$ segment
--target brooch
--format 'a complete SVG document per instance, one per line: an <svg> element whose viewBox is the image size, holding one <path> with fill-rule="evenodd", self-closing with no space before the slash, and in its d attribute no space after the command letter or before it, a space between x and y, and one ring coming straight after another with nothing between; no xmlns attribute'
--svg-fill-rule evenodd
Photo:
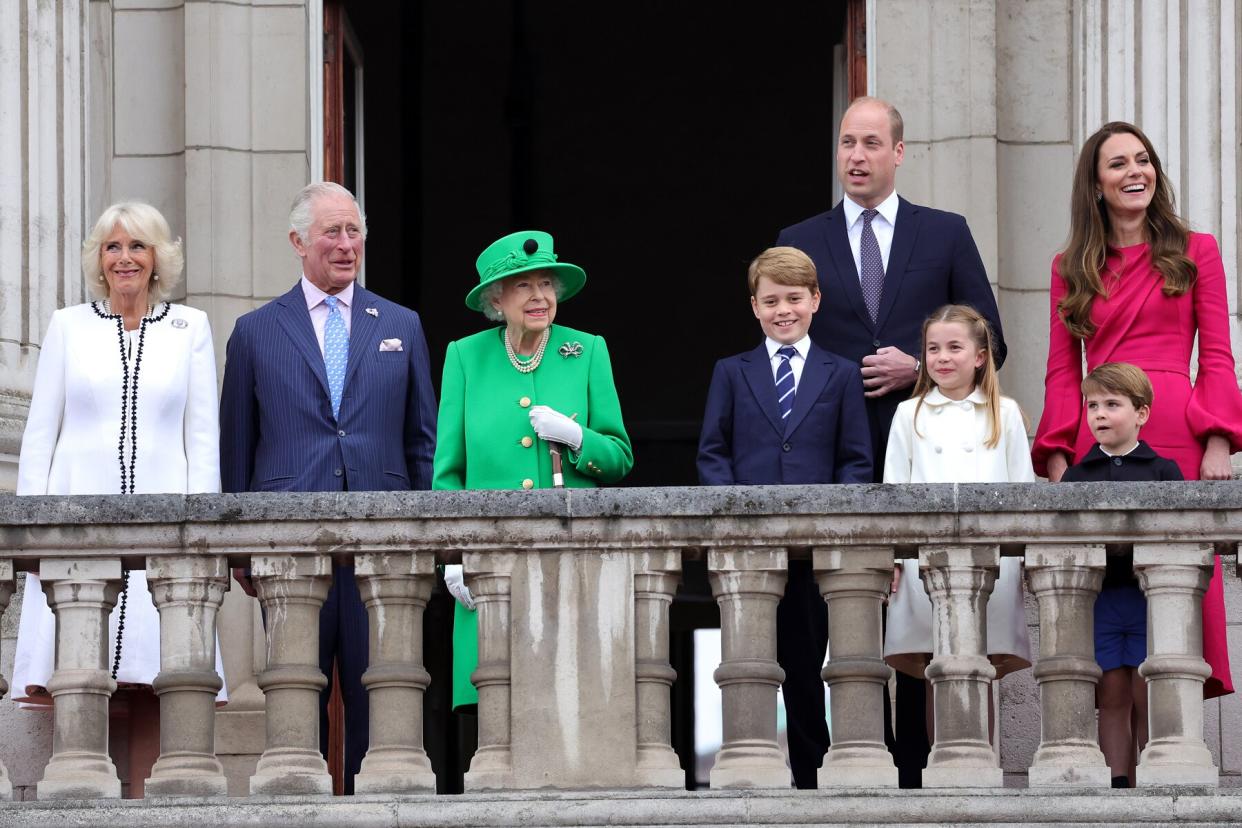
<svg viewBox="0 0 1242 828"><path fill-rule="evenodd" d="M366 313L374 317L378 318L378 310L373 307L369 307L365 309Z"/></svg>
<svg viewBox="0 0 1242 828"><path fill-rule="evenodd" d="M580 357L583 352L583 346L578 341L562 344L559 349L559 353L564 358L575 357Z"/></svg>
<svg viewBox="0 0 1242 828"><path fill-rule="evenodd" d="M188 327L188 323L185 319L177 318L171 321L171 325L175 328L182 329Z"/></svg>

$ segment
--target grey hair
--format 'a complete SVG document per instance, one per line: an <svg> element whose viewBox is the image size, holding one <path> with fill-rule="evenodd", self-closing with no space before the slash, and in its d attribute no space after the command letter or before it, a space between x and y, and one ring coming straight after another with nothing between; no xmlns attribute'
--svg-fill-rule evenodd
<svg viewBox="0 0 1242 828"><path fill-rule="evenodd" d="M480 295L480 304L482 312L486 318L492 321L504 321L504 316L502 310L494 305L493 302L499 302L503 289L503 284L507 279L499 279L486 286ZM549 273L557 300L563 295L563 284L559 276L555 273Z"/></svg>
<svg viewBox="0 0 1242 828"><path fill-rule="evenodd" d="M353 202L358 214L363 240L367 235L366 217L355 196L346 188L334 182L324 181L309 184L300 190L292 202L289 218L290 229L303 241L307 241L312 221L312 211L313 203L316 199L331 195L341 195L347 197Z"/></svg>
<svg viewBox="0 0 1242 828"><path fill-rule="evenodd" d="M148 285L148 297L153 302L166 301L179 285L184 265L184 257L181 240L173 237L168 223L158 209L142 201L118 202L105 209L84 241L82 251L82 270L88 292L96 299L108 298L109 288L103 272L100 252L105 240L118 226L136 240L146 243L153 251L153 273Z"/></svg>

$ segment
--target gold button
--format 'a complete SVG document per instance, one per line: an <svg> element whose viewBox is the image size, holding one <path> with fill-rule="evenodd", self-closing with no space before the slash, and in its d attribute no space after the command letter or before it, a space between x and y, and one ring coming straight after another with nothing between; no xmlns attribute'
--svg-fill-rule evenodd
<svg viewBox="0 0 1242 828"><path fill-rule="evenodd" d="M527 396L523 396L519 401L519 405L524 408L530 407L531 403L531 399Z"/></svg>
<svg viewBox="0 0 1242 828"><path fill-rule="evenodd" d="M534 484L532 479L527 478L522 481L522 488L528 490L533 488Z"/></svg>
<svg viewBox="0 0 1242 828"><path fill-rule="evenodd" d="M533 441L532 437L528 436L524 436L520 441L522 446L528 448L533 445Z"/></svg>

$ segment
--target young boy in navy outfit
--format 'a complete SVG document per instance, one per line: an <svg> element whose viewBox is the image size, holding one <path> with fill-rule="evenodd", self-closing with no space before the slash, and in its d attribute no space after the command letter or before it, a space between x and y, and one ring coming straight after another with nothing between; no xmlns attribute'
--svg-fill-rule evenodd
<svg viewBox="0 0 1242 828"><path fill-rule="evenodd" d="M1097 687L1100 745L1112 774L1113 787L1133 787L1135 758L1147 740L1146 684L1137 671L1147 654L1147 621L1146 600L1133 573L1133 555L1110 555L1094 614L1095 656L1104 673ZM1184 480L1175 462L1157 455L1137 434L1149 418L1154 389L1142 369L1128 363L1106 363L1088 374L1081 387L1086 402L1087 422L1098 443L1061 477L1063 482Z"/></svg>
<svg viewBox="0 0 1242 828"><path fill-rule="evenodd" d="M861 374L858 366L813 344L807 332L821 299L815 265L805 253L789 246L767 249L751 263L748 273L752 310L766 337L756 349L720 360L715 366L707 401L697 460L698 477L702 485L865 483L872 482L872 450ZM827 612L808 561L791 561L785 593L777 610L778 662L785 672L784 690L791 769L797 788L816 788L818 769L829 744L821 672L827 646Z"/></svg>

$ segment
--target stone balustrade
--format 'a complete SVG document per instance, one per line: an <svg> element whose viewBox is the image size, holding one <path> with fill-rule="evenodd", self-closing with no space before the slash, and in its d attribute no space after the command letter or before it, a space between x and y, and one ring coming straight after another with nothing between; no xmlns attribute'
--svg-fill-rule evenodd
<svg viewBox="0 0 1242 828"><path fill-rule="evenodd" d="M723 741L710 777L713 788L788 789L791 777L776 739L776 611L790 558L810 558L830 615L830 659L822 674L830 688L834 740L819 776L820 788L896 788L897 774L884 746L881 612L894 559L918 556L934 608L932 680L937 731L924 782L928 787L976 789L1003 785L988 733L988 682L995 673L985 656L987 602L1002 556L1024 555L1028 588L1039 604L1040 644L1034 674L1041 691L1042 739L1029 775L1031 788L1108 788L1109 774L1097 742L1092 693L1100 672L1092 657L1092 612L1109 544L1129 544L1149 603L1149 656L1141 671L1149 686L1151 740L1137 770L1140 786L1214 786L1218 775L1202 737L1201 604L1215 548L1230 550L1242 536L1242 484L1227 483L858 486L631 489L518 492L291 494L45 498L0 497L0 613L7 607L17 571L38 572L57 619L54 752L36 792L39 800L117 798L121 788L108 754L106 618L119 592L122 567L146 568L161 622L161 755L146 783L147 796L221 796L226 782L213 750L214 632L230 566L250 566L266 620L266 747L248 786L251 794L315 796L330 793L330 778L319 750L317 613L327 593L334 561L353 561L370 622L370 748L356 782L359 794L430 793L436 781L422 743L422 699L429 682L421 651L423 615L439 563L462 562L479 610L479 746L466 777L467 791L555 789L680 789L685 778L670 744L669 610L684 559L705 559L722 626L722 660L714 675L723 696ZM12 794L0 765L0 799Z"/></svg>

